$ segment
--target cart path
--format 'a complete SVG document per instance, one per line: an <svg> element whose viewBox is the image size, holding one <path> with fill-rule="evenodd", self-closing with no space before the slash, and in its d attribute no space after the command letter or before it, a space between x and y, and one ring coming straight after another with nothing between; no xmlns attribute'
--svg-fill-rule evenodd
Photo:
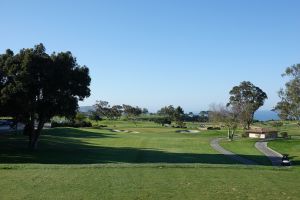
<svg viewBox="0 0 300 200"><path fill-rule="evenodd" d="M267 146L268 142L269 141L262 140L255 143L255 147L262 153L269 158L269 159L272 163L273 166L280 166L281 164L282 159L283 155L275 151Z"/></svg>
<svg viewBox="0 0 300 200"><path fill-rule="evenodd" d="M211 147L220 153L231 158L232 159L237 161L246 165L258 165L257 163L251 160L247 159L235 154L235 153L229 151L220 146L219 142L223 139L225 138L214 138L216 139L211 140L210 145Z"/></svg>

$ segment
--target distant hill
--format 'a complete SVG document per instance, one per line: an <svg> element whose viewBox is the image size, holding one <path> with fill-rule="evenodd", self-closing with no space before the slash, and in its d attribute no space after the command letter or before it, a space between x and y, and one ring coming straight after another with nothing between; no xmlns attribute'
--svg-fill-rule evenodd
<svg viewBox="0 0 300 200"><path fill-rule="evenodd" d="M88 112L92 110L94 110L93 106L80 106L79 108L79 112L83 112L84 113Z"/></svg>
<svg viewBox="0 0 300 200"><path fill-rule="evenodd" d="M259 110L261 111L257 111L254 116L254 119L262 121L274 120L278 120L280 119L277 114L276 112L265 110Z"/></svg>

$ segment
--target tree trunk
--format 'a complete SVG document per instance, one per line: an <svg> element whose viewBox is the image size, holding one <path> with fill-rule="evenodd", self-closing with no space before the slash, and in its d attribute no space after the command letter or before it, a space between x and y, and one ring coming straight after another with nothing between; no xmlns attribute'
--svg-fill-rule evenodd
<svg viewBox="0 0 300 200"><path fill-rule="evenodd" d="M233 142L234 136L234 130L231 130L231 139Z"/></svg>
<svg viewBox="0 0 300 200"><path fill-rule="evenodd" d="M34 121L32 124L32 129L29 135L29 149L34 150L36 150L37 149L38 139L44 126L44 120L40 120L38 124L36 131L34 127Z"/></svg>
<svg viewBox="0 0 300 200"><path fill-rule="evenodd" d="M231 130L232 129L228 128L228 140L231 140L230 132Z"/></svg>

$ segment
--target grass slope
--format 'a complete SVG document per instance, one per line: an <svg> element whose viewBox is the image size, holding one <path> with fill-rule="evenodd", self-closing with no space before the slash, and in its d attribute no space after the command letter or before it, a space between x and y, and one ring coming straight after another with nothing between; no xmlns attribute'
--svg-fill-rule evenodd
<svg viewBox="0 0 300 200"><path fill-rule="evenodd" d="M37 168L0 170L0 199L124 199L221 199L297 199L300 195L299 189L300 185L299 181L300 175L299 171L293 170L283 170L240 168L232 168L180 167L120 167L56 168Z"/></svg>

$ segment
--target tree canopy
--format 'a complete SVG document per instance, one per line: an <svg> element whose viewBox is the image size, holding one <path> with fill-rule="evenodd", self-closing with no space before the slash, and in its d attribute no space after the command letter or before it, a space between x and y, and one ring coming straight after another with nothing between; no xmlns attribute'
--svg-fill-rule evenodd
<svg viewBox="0 0 300 200"><path fill-rule="evenodd" d="M166 106L160 109L158 112L159 115L166 116L168 120L172 122L173 121L180 127L184 127L184 122L183 124L184 118L184 110L179 106L176 108L173 107L173 105L168 105L170 106Z"/></svg>
<svg viewBox="0 0 300 200"><path fill-rule="evenodd" d="M282 76L286 76L291 78L290 79L285 85L285 88L280 90L279 92L280 102L278 102L274 109L278 113L280 118L284 120L288 119L299 120L300 118L300 64L297 64L287 68L285 72Z"/></svg>
<svg viewBox="0 0 300 200"><path fill-rule="evenodd" d="M266 93L258 87L254 85L251 82L247 81L243 81L245 82L241 82L239 86L234 86L230 92L229 104L228 102L227 106L232 106L232 109L236 110L237 113L239 113L239 118L244 127L244 128L249 129L250 125L253 121L254 113L263 105L265 100L268 98Z"/></svg>
<svg viewBox="0 0 300 200"><path fill-rule="evenodd" d="M89 69L85 66L78 65L76 59L71 52L64 52L47 54L43 44L39 44L32 48L21 49L16 55L11 50L7 50L5 53L0 55L0 107L1 115L11 116L16 120L25 124L24 134L29 135L29 148L36 148L38 139L45 122L56 115L71 117L75 115L78 107L78 101L82 100L90 95L89 85L91 80L89 74ZM38 123L36 130L35 123Z"/></svg>

